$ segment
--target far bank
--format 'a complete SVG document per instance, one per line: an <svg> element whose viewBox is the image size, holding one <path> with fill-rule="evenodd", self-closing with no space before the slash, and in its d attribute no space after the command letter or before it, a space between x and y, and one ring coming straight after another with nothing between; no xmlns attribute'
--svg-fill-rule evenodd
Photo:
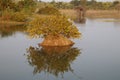
<svg viewBox="0 0 120 80"><path fill-rule="evenodd" d="M86 13L86 17L89 18L120 18L120 11L114 10L87 10ZM72 9L64 9L60 10L62 14L63 14L69 17L74 20L77 16L76 15L76 11Z"/></svg>

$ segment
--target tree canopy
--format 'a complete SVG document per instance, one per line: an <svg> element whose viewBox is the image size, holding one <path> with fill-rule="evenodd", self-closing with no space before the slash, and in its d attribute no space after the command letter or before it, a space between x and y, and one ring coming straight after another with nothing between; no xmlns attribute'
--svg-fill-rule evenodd
<svg viewBox="0 0 120 80"><path fill-rule="evenodd" d="M5 10L7 8L11 8L13 3L12 0L0 0L0 10Z"/></svg>
<svg viewBox="0 0 120 80"><path fill-rule="evenodd" d="M71 38L78 38L80 35L80 33L76 27L72 22L68 20L69 19L62 15L44 15L46 16L42 15L38 15L40 16L36 16L29 24L28 30L27 31L31 37L44 37L48 35L56 36L59 35L63 35L64 37Z"/></svg>

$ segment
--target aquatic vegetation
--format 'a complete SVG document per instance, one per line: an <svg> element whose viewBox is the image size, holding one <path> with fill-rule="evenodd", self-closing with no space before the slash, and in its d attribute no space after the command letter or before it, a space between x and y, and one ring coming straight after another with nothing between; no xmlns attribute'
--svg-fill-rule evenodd
<svg viewBox="0 0 120 80"><path fill-rule="evenodd" d="M4 21L11 21L24 22L26 21L28 16L27 17L26 13L21 12L23 11L18 12L14 12L14 11L10 9L8 9L4 10L1 14L1 20Z"/></svg>
<svg viewBox="0 0 120 80"><path fill-rule="evenodd" d="M63 37L72 38L78 38L80 37L80 33L75 25L71 24L73 23L69 21L68 20L65 16L48 15L49 16L44 15L46 16L42 15L43 16L39 15L41 16L37 16L33 19L34 20L30 22L28 26L28 30L27 30L30 36L33 37L46 37L48 35L55 35L55 36L60 34L61 35L65 36Z"/></svg>

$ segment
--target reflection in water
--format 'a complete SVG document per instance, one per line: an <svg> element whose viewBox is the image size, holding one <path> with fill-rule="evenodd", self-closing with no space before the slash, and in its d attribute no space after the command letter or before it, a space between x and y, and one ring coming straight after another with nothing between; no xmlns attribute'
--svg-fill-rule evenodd
<svg viewBox="0 0 120 80"><path fill-rule="evenodd" d="M116 30L119 31L120 31L120 21L118 22L112 22L115 24L113 24Z"/></svg>
<svg viewBox="0 0 120 80"><path fill-rule="evenodd" d="M16 32L18 31L22 32L27 29L26 28L24 25L18 26L12 26L0 25L0 37L7 37L12 35Z"/></svg>
<svg viewBox="0 0 120 80"><path fill-rule="evenodd" d="M62 76L63 78L64 73L69 71L73 72L73 69L71 67L71 62L73 62L80 53L80 50L76 48L73 48L70 46L66 47L43 47L41 48L29 47L29 49L27 49L27 51L29 54L27 56L28 62L32 67L33 65L34 69L33 74L41 73L42 72L46 72L52 74L57 77L60 76Z"/></svg>

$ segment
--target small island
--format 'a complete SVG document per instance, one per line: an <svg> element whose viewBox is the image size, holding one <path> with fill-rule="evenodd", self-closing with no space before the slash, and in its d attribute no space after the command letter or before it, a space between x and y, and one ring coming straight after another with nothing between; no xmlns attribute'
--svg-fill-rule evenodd
<svg viewBox="0 0 120 80"><path fill-rule="evenodd" d="M29 22L28 29L27 31L31 37L36 38L40 37L44 38L44 41L41 43L39 44L42 46L69 46L74 44L75 43L71 41L70 38L79 38L81 34L77 28L70 19L65 16L61 14L60 13L58 10L52 7L48 7L48 6L44 8L39 10L37 15ZM54 14L55 13L57 14Z"/></svg>

